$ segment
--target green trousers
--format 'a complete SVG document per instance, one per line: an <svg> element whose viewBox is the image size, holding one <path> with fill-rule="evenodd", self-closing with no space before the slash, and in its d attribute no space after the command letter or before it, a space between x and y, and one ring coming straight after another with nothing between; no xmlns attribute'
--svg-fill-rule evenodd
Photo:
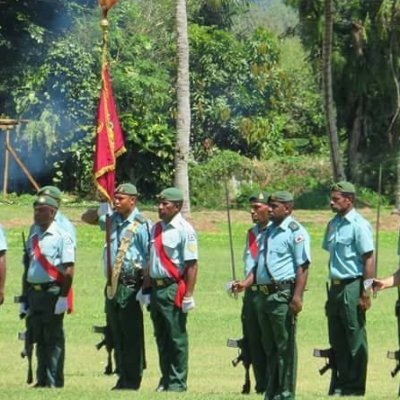
<svg viewBox="0 0 400 400"><path fill-rule="evenodd" d="M118 291L115 299L109 300L106 296L106 301L105 306L107 322L111 329L114 346L115 357L119 378L116 387L122 389L130 389L137 390L140 386L145 365L144 329L143 326L143 314L140 304L136 300L136 291L131 290L125 298L121 305L118 301Z"/></svg>
<svg viewBox="0 0 400 400"><path fill-rule="evenodd" d="M273 400L294 399L295 394L297 356L297 350L295 340L295 319L289 308L289 303L291 299L291 290L287 289L268 295L261 292L257 293L255 300L259 324L261 331L263 348L267 357L266 369L267 385L264 400Z"/></svg>
<svg viewBox="0 0 400 400"><path fill-rule="evenodd" d="M36 372L37 386L46 387L57 387L59 388L64 386L64 369L65 347L65 339L63 327L63 322L64 314L58 315L54 314L55 305L57 301L60 290L59 286L54 286L45 291L36 291L31 288L28 292L28 301L30 313L27 320L27 327L36 346L37 366Z"/></svg>
<svg viewBox="0 0 400 400"><path fill-rule="evenodd" d="M267 377L266 373L267 365L267 358L262 343L261 326L260 328L256 304L256 298L259 292L255 292L248 288L245 292L243 299L243 304L241 316L243 335L245 345L247 348L252 366L255 379L255 389L257 393L263 393L266 389L266 383Z"/></svg>
<svg viewBox="0 0 400 400"><path fill-rule="evenodd" d="M163 288L154 287L152 290L150 308L158 350L161 378L159 384L169 391L185 391L187 387L188 363L188 337L186 329L187 314L183 313L181 309L176 307L174 303L175 295L177 288L177 284L175 283Z"/></svg>
<svg viewBox="0 0 400 400"><path fill-rule="evenodd" d="M368 354L368 347L367 342L365 312L361 311L358 305L361 291L362 280L358 279L346 284L331 285L326 309L327 313L328 321L329 338L331 346L334 352L338 371L337 380L336 391L344 395L364 395L365 391L367 370Z"/></svg>

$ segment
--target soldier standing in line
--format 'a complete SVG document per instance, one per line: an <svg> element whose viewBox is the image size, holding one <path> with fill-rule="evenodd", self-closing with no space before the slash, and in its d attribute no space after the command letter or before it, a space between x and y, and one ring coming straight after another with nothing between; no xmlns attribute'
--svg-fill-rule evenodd
<svg viewBox="0 0 400 400"><path fill-rule="evenodd" d="M254 226L248 230L246 238L246 243L243 256L244 266L244 273L245 279L240 282L234 283L234 290L241 291L245 288L241 318L242 322L244 352L249 354L249 360L253 367L253 371L255 379L255 389L257 393L264 393L266 389L266 383L267 377L266 373L267 363L267 358L262 344L261 333L261 328L259 324L255 301L257 293L257 283L254 275L256 272L258 255L264 231L266 230L269 219L269 208L268 204L269 194L264 191L249 198L252 219Z"/></svg>
<svg viewBox="0 0 400 400"><path fill-rule="evenodd" d="M257 285L256 308L261 329L263 346L265 350L267 359L267 385L264 400L285 399L294 399L296 383L297 353L295 337L297 314L302 311L303 295L308 276L308 269L311 261L310 252L310 238L304 227L291 216L293 208L293 197L291 193L284 191L279 191L272 194L269 199L269 216L272 223L265 232L259 252L258 265L255 273Z"/></svg>
<svg viewBox="0 0 400 400"><path fill-rule="evenodd" d="M355 193L355 186L349 182L341 181L331 187L330 199L331 210L337 214L328 224L323 242L323 249L329 252L329 276L331 283L326 309L328 319L329 337L330 343L334 353L338 374L335 391L335 395L352 395L361 396L365 394L368 354L365 313L371 305L368 283L374 276L375 270L373 236L370 224L354 209Z"/></svg>
<svg viewBox="0 0 400 400"><path fill-rule="evenodd" d="M130 183L124 183L115 188L114 201L114 211L111 216L111 227L110 244L112 272L111 288L115 288L115 294L106 293L105 307L107 322L111 329L119 378L112 390L139 390L145 365L143 314L140 302L141 296L139 295L143 280L143 272L148 258L149 236L150 231L148 222L140 213L136 205L138 193L136 187ZM104 215L99 218L97 210L87 210L82 216L83 221L90 224L99 224L101 229L105 230L106 217ZM104 248L104 271L107 278L107 263L106 248Z"/></svg>
<svg viewBox="0 0 400 400"><path fill-rule="evenodd" d="M186 328L187 312L195 308L193 294L196 281L198 252L197 239L194 229L183 217L180 212L183 204L183 192L177 188L172 187L163 190L158 196L158 212L160 220L152 229L149 271L149 277L152 287L150 308L158 350L161 376L156 392L166 391L181 392L187 390L188 363L188 337Z"/></svg>
<svg viewBox="0 0 400 400"><path fill-rule="evenodd" d="M4 301L5 286L6 272L6 256L7 246L5 234L3 229L0 225L0 305L2 305Z"/></svg>
<svg viewBox="0 0 400 400"><path fill-rule="evenodd" d="M64 367L65 339L63 327L64 314L70 307L67 297L72 285L75 259L75 247L72 239L68 233L57 224L54 220L58 207L57 201L50 196L39 196L34 203L34 224L31 228L27 246L27 250L29 257L29 266L26 277L29 309L29 317L27 321L27 327L32 337L32 341L36 343L37 365L37 382L35 387L54 387L59 388L64 386Z"/></svg>

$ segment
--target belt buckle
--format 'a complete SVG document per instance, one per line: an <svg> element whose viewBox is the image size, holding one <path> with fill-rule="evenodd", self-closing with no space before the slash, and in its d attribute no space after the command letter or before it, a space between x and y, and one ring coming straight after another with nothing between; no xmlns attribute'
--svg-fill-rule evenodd
<svg viewBox="0 0 400 400"><path fill-rule="evenodd" d="M155 282L157 287L161 287L164 286L164 280L162 279L156 279Z"/></svg>
<svg viewBox="0 0 400 400"><path fill-rule="evenodd" d="M341 280L337 279L333 279L332 282L333 285L340 285L341 284Z"/></svg>
<svg viewBox="0 0 400 400"><path fill-rule="evenodd" d="M35 291L41 291L42 289L41 285L39 284L33 284L32 287Z"/></svg>
<svg viewBox="0 0 400 400"><path fill-rule="evenodd" d="M267 285L260 285L259 289L263 294L267 295L269 294L269 290Z"/></svg>

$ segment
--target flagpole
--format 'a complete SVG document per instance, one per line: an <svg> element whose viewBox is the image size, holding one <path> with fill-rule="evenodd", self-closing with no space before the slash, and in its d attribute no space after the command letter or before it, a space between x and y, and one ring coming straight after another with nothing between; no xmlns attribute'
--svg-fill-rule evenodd
<svg viewBox="0 0 400 400"><path fill-rule="evenodd" d="M106 228L105 234L106 244L106 259L107 281L107 288L106 293L108 293L111 286L111 276L112 272L111 257L111 215L110 211L112 208L111 199L108 199L109 209L106 214L105 228ZM101 66L101 71L102 81L104 78L104 69L107 65L108 41L108 31L109 23L107 17L107 13L109 9L102 7L102 18L100 24L102 31L102 43Z"/></svg>

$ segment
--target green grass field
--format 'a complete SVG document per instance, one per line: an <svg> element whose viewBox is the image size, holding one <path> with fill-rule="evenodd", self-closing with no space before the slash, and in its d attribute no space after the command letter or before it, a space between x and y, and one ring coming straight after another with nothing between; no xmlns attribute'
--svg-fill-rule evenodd
<svg viewBox="0 0 400 400"><path fill-rule="evenodd" d="M18 305L13 304L13 296L19 294L22 270L21 261L22 254L21 231L27 232L32 219L32 207L0 204L0 221L6 228L9 243L8 266L5 303L0 309L0 399L7 399L92 399L126 399L134 397L141 399L167 398L198 399L239 399L244 397L240 393L243 382L243 370L239 365L236 369L231 366L231 360L237 355L236 350L226 347L227 337L241 337L240 319L241 299L232 299L224 291L224 285L231 277L227 230L224 212L199 212L193 214L193 222L198 231L200 247L199 275L195 296L197 308L189 317L190 352L189 391L183 394L163 393L153 393L159 378L157 353L149 313L145 312L146 348L148 368L145 372L142 386L139 392L109 392L117 378L103 375L106 358L105 350L98 352L94 346L101 337L91 332L91 327L104 323L103 302L103 291L104 283L101 264L101 248L104 236L97 228L79 223L79 216L83 209L78 207L64 207L63 212L76 223L78 232L78 246L75 279L75 313L64 320L67 339L65 375L65 388L61 390L33 389L26 385L26 361L20 358L22 343L17 340L17 332L24 329L24 323L18 319ZM327 332L324 311L327 256L320 248L326 223L331 216L329 211L302 211L294 212L300 222L304 222L312 238L312 262L303 311L299 316L297 334L299 354L297 392L297 399L325 399L329 382L328 373L320 378L318 371L325 361L311 357L313 347L328 347ZM392 380L390 373L395 363L385 357L387 350L397 350L397 324L394 314L394 307L397 295L396 290L390 290L379 294L368 314L368 334L370 357L366 399L391 399L396 398L400 376ZM379 252L379 276L387 275L397 267L397 228L400 218L390 215L389 210L383 210ZM241 275L241 257L245 234L250 220L248 212L233 212L233 229L237 274ZM373 212L365 210L366 215L373 221ZM255 399L260 395L253 394L244 398ZM154 212L144 212L148 216L155 218Z"/></svg>

